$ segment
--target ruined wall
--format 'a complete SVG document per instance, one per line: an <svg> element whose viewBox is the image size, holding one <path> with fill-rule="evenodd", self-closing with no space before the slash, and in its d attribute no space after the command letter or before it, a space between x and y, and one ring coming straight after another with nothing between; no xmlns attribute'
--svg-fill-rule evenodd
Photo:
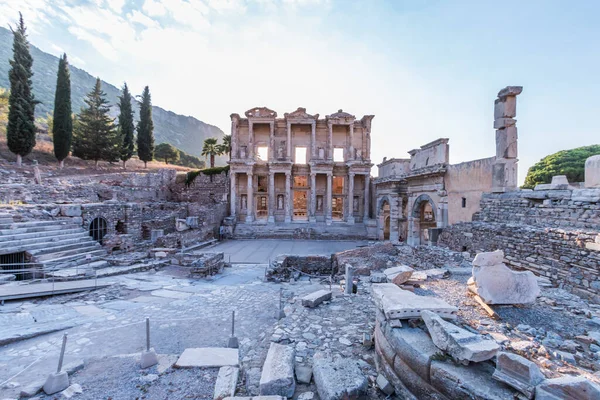
<svg viewBox="0 0 600 400"><path fill-rule="evenodd" d="M490 158L476 160L448 166L446 174L444 178L444 183L448 196L448 223L453 224L459 222L471 221L473 214L480 210L480 203L483 193L492 191L492 175L495 158Z"/></svg>
<svg viewBox="0 0 600 400"><path fill-rule="evenodd" d="M449 139L442 138L421 146L419 149L408 151L411 156L410 163L410 169L415 170L439 164L449 164L449 147L448 143Z"/></svg>

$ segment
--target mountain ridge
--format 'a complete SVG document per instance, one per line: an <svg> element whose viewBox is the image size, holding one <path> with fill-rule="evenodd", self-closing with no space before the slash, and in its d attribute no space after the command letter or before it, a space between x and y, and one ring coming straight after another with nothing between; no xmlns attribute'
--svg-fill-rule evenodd
<svg viewBox="0 0 600 400"><path fill-rule="evenodd" d="M201 156L202 146L205 139L211 137L221 138L225 135L221 129L191 116L187 116L153 105L152 108L154 125L155 143L165 142L196 156ZM47 113L51 113L53 108L58 58L30 44L30 49L33 59L33 89L34 95L41 103L36 106L36 117L45 117ZM83 104L84 97L93 88L96 78L83 69L70 65L71 79L71 95L73 112L78 113ZM10 66L9 61L12 57L12 50L13 36L10 30L0 27L0 87L10 88L8 73ZM102 79L102 87L111 106L111 116L116 117L118 113L117 98L121 93L120 89ZM136 121L139 119L139 105L135 101L133 105Z"/></svg>

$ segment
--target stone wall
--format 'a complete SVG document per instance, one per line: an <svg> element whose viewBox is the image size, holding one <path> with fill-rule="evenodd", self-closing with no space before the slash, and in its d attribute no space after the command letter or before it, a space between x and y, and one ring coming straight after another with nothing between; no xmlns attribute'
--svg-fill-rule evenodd
<svg viewBox="0 0 600 400"><path fill-rule="evenodd" d="M272 260L266 272L266 279L269 281L285 281L301 273L308 274L314 276L331 276L335 274L333 267L332 256L307 256L285 255L280 255Z"/></svg>

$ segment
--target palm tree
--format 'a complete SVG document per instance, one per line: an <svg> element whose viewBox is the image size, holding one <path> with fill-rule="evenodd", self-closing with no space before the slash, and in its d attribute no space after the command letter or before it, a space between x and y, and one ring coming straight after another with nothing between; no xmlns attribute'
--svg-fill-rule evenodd
<svg viewBox="0 0 600 400"><path fill-rule="evenodd" d="M215 156L222 155L223 151L222 145L217 144L217 138L209 138L205 139L201 155L206 157L210 157L210 167L214 169Z"/></svg>
<svg viewBox="0 0 600 400"><path fill-rule="evenodd" d="M231 159L231 135L224 135L223 139L223 143L224 144L220 145L222 154L228 154L230 161Z"/></svg>

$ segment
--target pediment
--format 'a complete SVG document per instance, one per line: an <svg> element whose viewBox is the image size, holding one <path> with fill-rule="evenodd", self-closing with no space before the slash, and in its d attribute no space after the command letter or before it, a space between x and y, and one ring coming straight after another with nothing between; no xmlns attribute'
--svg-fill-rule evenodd
<svg viewBox="0 0 600 400"><path fill-rule="evenodd" d="M305 108L301 107L300 106L297 110L290 113L285 113L284 116L286 119L295 120L314 120L318 119L319 115L320 114L311 115L307 113Z"/></svg>
<svg viewBox="0 0 600 400"><path fill-rule="evenodd" d="M255 107L245 112L245 116L248 118L276 118L277 116L277 112L266 107Z"/></svg>
<svg viewBox="0 0 600 400"><path fill-rule="evenodd" d="M345 121L355 120L356 118L355 116L346 112L345 112L341 109L340 108L337 112L328 116L327 119L340 120L347 120Z"/></svg>

